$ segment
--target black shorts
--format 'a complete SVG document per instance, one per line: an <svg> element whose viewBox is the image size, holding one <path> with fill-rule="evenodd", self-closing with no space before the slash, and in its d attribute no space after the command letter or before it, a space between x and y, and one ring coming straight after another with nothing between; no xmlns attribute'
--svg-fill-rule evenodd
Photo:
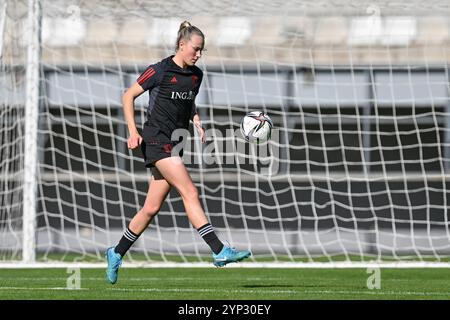
<svg viewBox="0 0 450 320"><path fill-rule="evenodd" d="M161 133L158 129L151 127L146 124L144 124L142 136L143 140L141 144L141 150L143 154L144 159L146 168L155 168L154 163L159 160L170 157L176 156L183 157L183 150L179 144L182 141L171 141L166 135Z"/></svg>

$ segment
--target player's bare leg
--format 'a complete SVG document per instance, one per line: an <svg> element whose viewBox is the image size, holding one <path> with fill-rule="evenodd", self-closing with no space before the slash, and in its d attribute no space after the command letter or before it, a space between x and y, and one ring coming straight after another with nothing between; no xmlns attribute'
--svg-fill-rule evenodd
<svg viewBox="0 0 450 320"><path fill-rule="evenodd" d="M213 252L214 265L219 267L231 262L238 262L252 255L249 251L238 251L228 246L224 246L217 237L212 227L209 223L204 211L199 200L199 194L185 166L180 157L172 157L158 160L155 164L162 176L166 179L168 183L175 187L181 195L185 207L186 213L192 225L197 229L199 233L205 241L211 248Z"/></svg>
<svg viewBox="0 0 450 320"><path fill-rule="evenodd" d="M185 166L180 157L172 157L158 160L155 164L159 171L166 180L169 183L177 189L181 196L185 207L186 213L192 225L197 229L208 223L208 221L203 209L199 200L199 195L197 189L192 180Z"/></svg>
<svg viewBox="0 0 450 320"><path fill-rule="evenodd" d="M145 230L156 215L159 211L166 197L169 192L171 187L169 183L164 179L156 179L153 175L150 180L149 187L144 205L136 214L130 222L129 229L135 234L139 235Z"/></svg>
<svg viewBox="0 0 450 320"><path fill-rule="evenodd" d="M123 257L130 247L132 246L139 236L147 227L159 210L167 195L171 187L164 178L157 178L153 175L149 183L149 187L144 205L141 210L138 211L131 221L128 227L117 246L109 248L106 252L107 263L106 278L109 283L114 284L117 282L119 266L121 266Z"/></svg>

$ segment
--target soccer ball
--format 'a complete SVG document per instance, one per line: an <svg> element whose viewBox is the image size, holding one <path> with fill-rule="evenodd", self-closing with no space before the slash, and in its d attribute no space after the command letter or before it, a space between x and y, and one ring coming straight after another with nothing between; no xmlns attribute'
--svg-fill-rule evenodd
<svg viewBox="0 0 450 320"><path fill-rule="evenodd" d="M266 114L262 112L258 111L251 111L242 119L240 127L243 136L247 142L254 142L258 143L260 142L264 142L270 139L273 126L273 123L270 117Z"/></svg>

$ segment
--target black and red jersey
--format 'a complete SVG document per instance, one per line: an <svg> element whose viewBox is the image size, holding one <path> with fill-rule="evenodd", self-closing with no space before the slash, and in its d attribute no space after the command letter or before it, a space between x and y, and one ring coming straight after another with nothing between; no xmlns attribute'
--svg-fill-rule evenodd
<svg viewBox="0 0 450 320"><path fill-rule="evenodd" d="M196 112L195 103L195 98L199 91L203 76L203 72L197 66L189 66L186 68L182 68L173 61L173 56L170 56L155 64L150 65L139 77L137 81L142 88L149 91L149 102L147 110L147 120L146 125L153 129L152 131L159 135L162 134L170 139L173 131L181 128L187 129L190 121Z"/></svg>

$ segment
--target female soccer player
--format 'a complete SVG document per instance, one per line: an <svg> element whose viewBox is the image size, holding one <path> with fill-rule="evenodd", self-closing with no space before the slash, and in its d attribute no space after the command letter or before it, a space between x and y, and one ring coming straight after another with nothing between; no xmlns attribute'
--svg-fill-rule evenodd
<svg viewBox="0 0 450 320"><path fill-rule="evenodd" d="M171 141L172 133L177 129L187 129L191 119L197 129L203 143L206 141L205 133L195 106L195 97L198 92L202 79L203 73L195 64L201 56L204 46L204 35L202 31L185 20L180 26L178 33L176 45L176 53L147 68L124 94L122 99L125 118L129 129L128 148L134 149L140 146L144 157L146 167L151 169L152 173L148 191L144 205L141 210L136 213L117 245L106 250L106 257L108 266L106 271L107 279L111 284L116 283L123 256L143 232L158 212L172 186L180 193L189 220L212 250L213 264L218 267L224 266L228 263L240 261L252 255L249 251L238 251L233 248L224 245L218 238L208 220L200 203L197 189L192 181L180 156L174 154L175 147L180 141ZM138 133L134 118L134 100L148 89L149 93L149 103L147 111L147 120L143 127L142 136Z"/></svg>

